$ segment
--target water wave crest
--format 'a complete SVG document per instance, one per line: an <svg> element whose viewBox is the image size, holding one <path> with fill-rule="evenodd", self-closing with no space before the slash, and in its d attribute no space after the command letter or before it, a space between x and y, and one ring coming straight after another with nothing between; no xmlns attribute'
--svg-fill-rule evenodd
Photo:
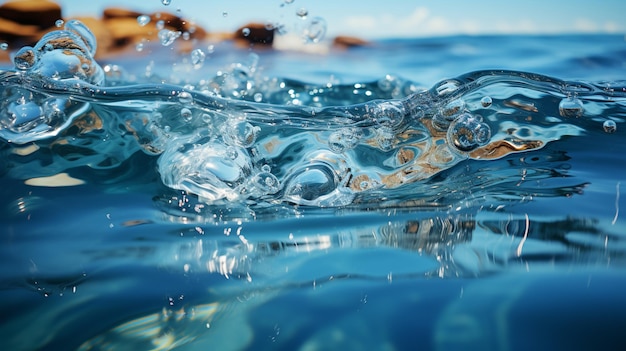
<svg viewBox="0 0 626 351"><path fill-rule="evenodd" d="M47 34L33 48L24 47L13 56L15 69L0 72L0 137L16 150L35 144L37 152L52 160L46 163L17 158L5 169L15 177L34 176L44 177L86 166L96 169L117 168L139 150L158 158L158 173L166 187L197 195L200 202L208 204L235 203L259 207L280 203L320 207L387 205L436 204L462 187L488 186L499 182L484 171L489 165L480 163L475 174L447 187L433 184L433 179L465 160L495 161L516 153L533 151L566 137L583 135L601 121L608 133L614 131L625 115L626 86L623 82L603 83L572 82L519 71L480 71L445 80L427 90L417 91L414 84L390 77L367 83L317 86L284 79L259 77L254 59L249 65L236 65L214 77L183 86L150 81L126 82L123 75L105 77L104 71L93 58L97 44L90 31L80 22L70 20L64 29ZM538 171L528 177L543 178L542 171Z"/></svg>

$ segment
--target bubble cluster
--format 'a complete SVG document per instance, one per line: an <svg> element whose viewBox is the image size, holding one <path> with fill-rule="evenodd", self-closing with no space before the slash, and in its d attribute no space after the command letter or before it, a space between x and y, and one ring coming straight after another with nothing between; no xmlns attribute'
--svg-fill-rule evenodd
<svg viewBox="0 0 626 351"><path fill-rule="evenodd" d="M176 39L177 39L183 34L179 31L174 31L166 29L161 29L158 34L159 40L162 46L168 46L174 43Z"/></svg>
<svg viewBox="0 0 626 351"><path fill-rule="evenodd" d="M450 125L447 134L447 139L449 144L454 146L458 151L469 152L488 143L491 137L491 131L489 126L482 121L482 117L478 115L473 115L468 113L464 113L455 119Z"/></svg>
<svg viewBox="0 0 626 351"><path fill-rule="evenodd" d="M461 114L465 112L466 105L464 100L460 99L457 99L450 102L443 107L438 113L433 116L432 123L435 128L440 131L444 131L447 130L451 122L458 118Z"/></svg>
<svg viewBox="0 0 626 351"><path fill-rule="evenodd" d="M89 29L81 22L74 20L69 20L65 25L64 29L50 32L44 35L34 47L26 46L17 51L13 58L14 67L30 79L54 82L59 85L65 82L85 82L95 85L101 85L104 81L105 75L103 70L93 58L97 47L96 39ZM2 101L0 105L0 137L17 143L29 140L38 140L55 135L62 130L69 124L74 113L82 110L87 104L70 101L66 99L51 99L46 95L19 88L11 88L2 90Z"/></svg>

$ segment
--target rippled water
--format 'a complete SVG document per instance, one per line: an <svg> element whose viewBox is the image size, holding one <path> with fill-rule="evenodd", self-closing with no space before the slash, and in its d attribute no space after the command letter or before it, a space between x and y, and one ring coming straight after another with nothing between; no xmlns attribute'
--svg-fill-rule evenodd
<svg viewBox="0 0 626 351"><path fill-rule="evenodd" d="M445 38L383 41L348 51L331 51L328 55L242 50L225 43L180 54L170 50L178 37L162 37L162 45L144 45L133 54L98 63L92 58L98 46L87 27L71 20L63 28L14 53L13 65L0 72L0 174L3 186L0 310L5 321L0 327L3 349L156 350L243 349L511 349L598 348L623 342L626 237L619 207L626 162L623 122L626 116L625 43L621 36L509 37Z"/></svg>

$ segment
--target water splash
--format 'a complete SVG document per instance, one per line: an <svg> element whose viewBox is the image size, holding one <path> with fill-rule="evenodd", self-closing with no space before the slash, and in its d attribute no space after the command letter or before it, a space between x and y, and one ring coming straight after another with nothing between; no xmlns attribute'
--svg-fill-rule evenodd
<svg viewBox="0 0 626 351"><path fill-rule="evenodd" d="M411 83L389 76L375 82L346 86L336 85L314 86L291 81L259 77L258 56L252 55L248 64L234 64L211 79L192 82L184 86L146 82L129 85L121 77L106 83L104 71L93 58L96 48L95 38L81 22L69 21L64 29L47 34L33 47L23 47L14 57L15 70L1 72L0 137L14 144L38 143L42 149L50 148L67 161L66 150L51 145L66 144L81 152L69 162L57 162L53 171L58 173L79 166L114 167L140 150L158 158L158 170L164 185L194 194L206 203L218 205L226 201L252 207L281 203L320 207L377 204L406 204L416 200L433 201L441 196L441 192L425 187L424 182L466 160L496 160L514 153L536 150L564 137L582 135L588 128L588 122L599 114L623 115L624 93L617 82L609 92L604 86L580 82L568 82L540 75L513 71L481 71L442 81L429 90L416 91ZM38 176L50 175L52 171L29 164L28 172ZM192 51L192 65L200 65L203 57L200 51ZM603 128L609 132L617 128L613 120ZM355 88L369 92L355 97ZM363 102L345 106L344 101L357 102L360 96ZM19 162L11 172L19 173Z"/></svg>

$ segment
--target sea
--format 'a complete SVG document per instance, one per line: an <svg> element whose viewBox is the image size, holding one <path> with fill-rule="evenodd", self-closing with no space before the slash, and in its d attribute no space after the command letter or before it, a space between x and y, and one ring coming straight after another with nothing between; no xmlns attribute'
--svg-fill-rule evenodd
<svg viewBox="0 0 626 351"><path fill-rule="evenodd" d="M71 20L32 47L13 48L12 61L1 65L0 79L0 350L590 350L622 349L626 343L626 218L619 208L626 206L626 43L625 35L459 36L375 40L363 46L339 49L309 36L296 46L273 50L256 44L246 48L229 41L215 43L191 42L176 33L162 33L160 42L147 42L128 51L94 60L98 44L86 25Z"/></svg>

